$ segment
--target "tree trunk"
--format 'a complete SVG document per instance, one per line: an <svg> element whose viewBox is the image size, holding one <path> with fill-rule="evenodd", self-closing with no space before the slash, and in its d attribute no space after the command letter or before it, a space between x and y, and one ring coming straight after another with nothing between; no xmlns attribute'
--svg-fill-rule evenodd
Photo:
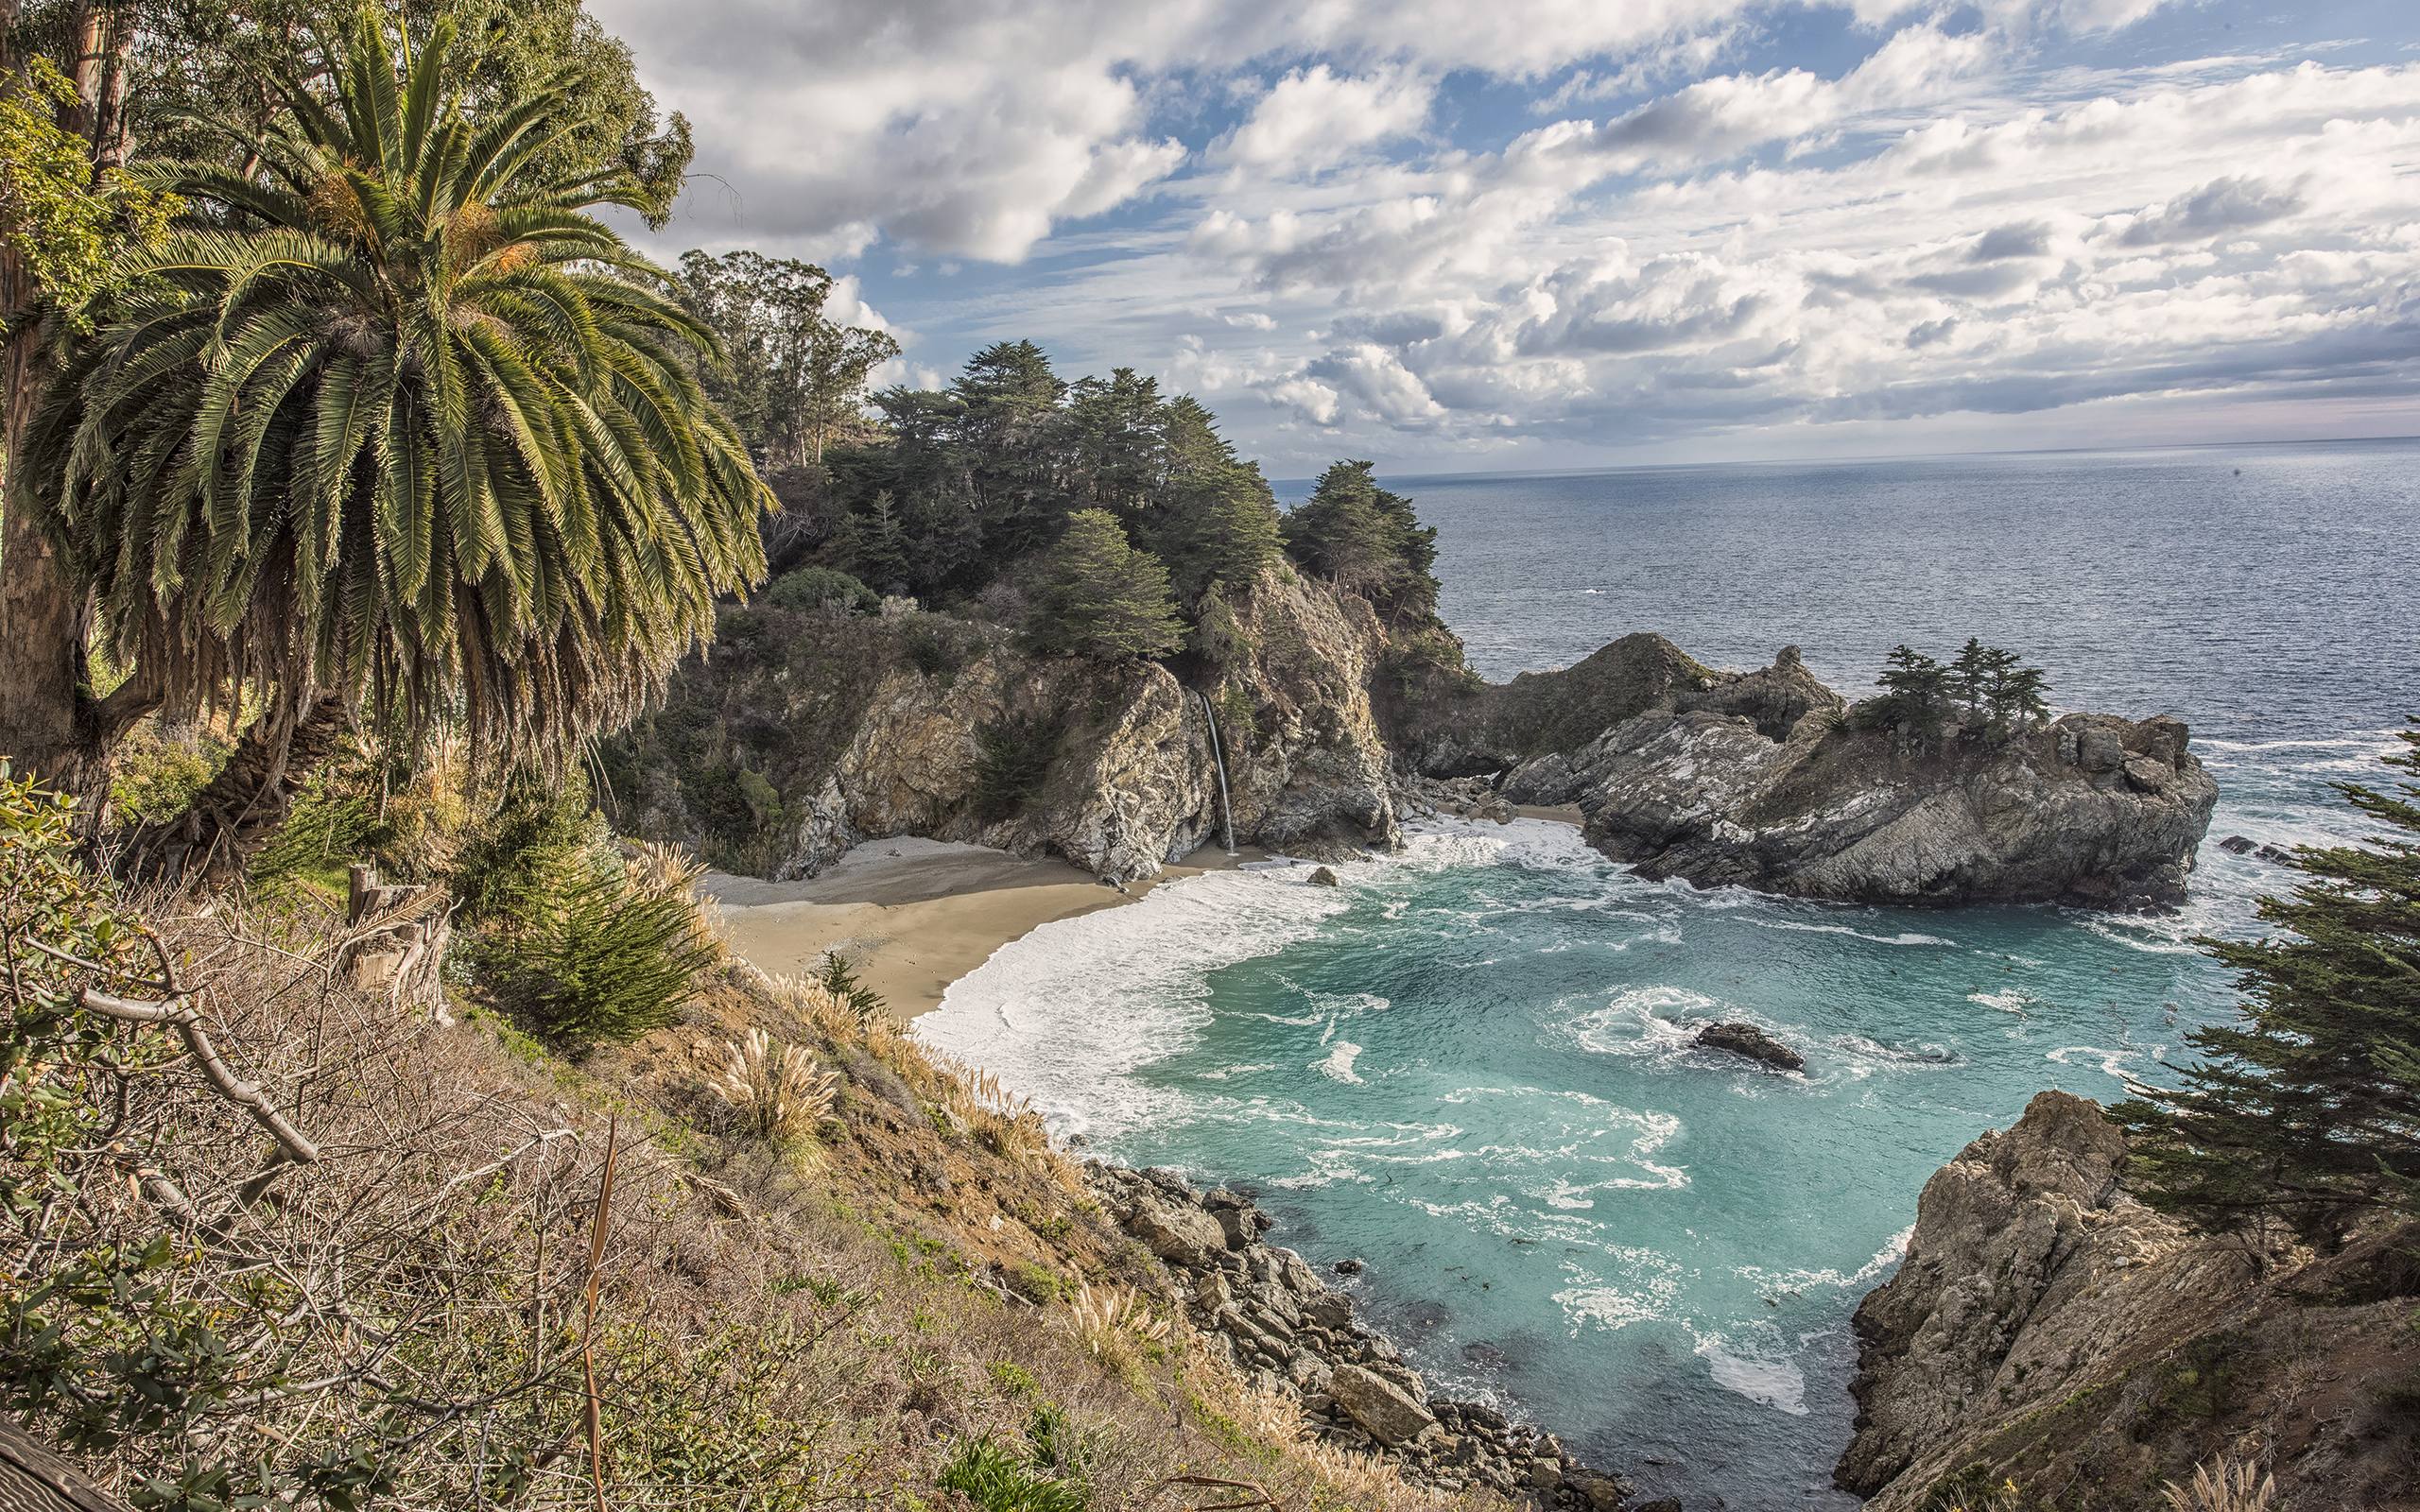
<svg viewBox="0 0 2420 1512"><path fill-rule="evenodd" d="M236 874L257 845L287 817L300 787L335 753L351 725L342 698L324 694L299 708L267 710L249 727L223 768L179 816L138 832L125 846L119 869L132 880L194 883L223 881Z"/></svg>
<svg viewBox="0 0 2420 1512"><path fill-rule="evenodd" d="M6 1416L0 1416L0 1512L129 1512L126 1503L97 1489L62 1458L26 1436Z"/></svg>
<svg viewBox="0 0 2420 1512"><path fill-rule="evenodd" d="M42 398L43 293L13 249L0 243L0 321L7 328L0 358L0 753L19 775L37 775L56 788L91 799L105 778L107 749L153 700L141 685L99 704L88 696L89 597L69 572L28 500L30 484L21 474L21 447ZM131 36L117 8L86 2L76 11L72 73L79 97L59 112L60 126L87 138L97 176L122 157L125 57ZM0 0L0 87L9 87L19 62L7 43L22 10L20 0Z"/></svg>

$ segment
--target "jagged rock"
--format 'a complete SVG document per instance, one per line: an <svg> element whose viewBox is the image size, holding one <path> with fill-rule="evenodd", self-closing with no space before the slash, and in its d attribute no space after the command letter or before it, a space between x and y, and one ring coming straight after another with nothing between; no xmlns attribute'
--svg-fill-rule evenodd
<svg viewBox="0 0 2420 1512"><path fill-rule="evenodd" d="M1365 1267L1364 1262L1357 1258L1347 1258L1336 1262L1332 1267L1335 1273L1348 1276L1360 1274Z"/></svg>
<svg viewBox="0 0 2420 1512"><path fill-rule="evenodd" d="M1704 1025L1694 1039L1698 1045L1737 1055L1788 1072L1803 1071L1806 1063L1803 1056L1755 1025L1741 1022L1723 1022Z"/></svg>
<svg viewBox="0 0 2420 1512"><path fill-rule="evenodd" d="M2215 783L2187 748L2190 732L2179 721L2078 714L2016 733L1954 726L1934 739L1883 728L1879 702L1851 708L1786 646L1770 667L1743 674L1711 671L1658 635L1621 638L1571 668L1443 696L1407 716L1402 736L1413 766L1437 778L1504 770L1503 798L1519 802L1580 804L1591 843L1649 877L1862 902L2055 902L2117 908L2177 903L2216 799Z"/></svg>
<svg viewBox="0 0 2420 1512"><path fill-rule="evenodd" d="M1341 885L1336 872L1329 867L1322 866L1311 870L1306 880L1309 885L1329 887L1336 887Z"/></svg>
<svg viewBox="0 0 2420 1512"><path fill-rule="evenodd" d="M2408 1241L2388 1228L2322 1260L2202 1235L2137 1202L2123 1187L2127 1142L2093 1102L2052 1091L2036 1096L2012 1128L1979 1137L1925 1185L1905 1262L1858 1310L1857 1433L1835 1471L1840 1486L1869 1498L1868 1512L1916 1512L1932 1505L1945 1477L1968 1473L1987 1485L2013 1478L2040 1505L2099 1504L2112 1486L2144 1487L2138 1502L2222 1451L2253 1453L2277 1478L2280 1508L2397 1505L2390 1486L2410 1490L2408 1452L2380 1438L2387 1409L2360 1387L2340 1387L2349 1359L2372 1381L2420 1368L2420 1341L2385 1326L2410 1310L2411 1267L2400 1260L2355 1277Z"/></svg>
<svg viewBox="0 0 2420 1512"><path fill-rule="evenodd" d="M1159 664L1113 665L1028 655L1007 629L928 613L833 621L818 629L845 644L793 647L750 632L749 610L736 609L713 659L684 666L679 678L683 730L703 720L726 758L764 789L747 802L767 830L747 844L765 858L748 868L785 881L811 877L861 842L908 834L1063 857L1115 883L1153 875L1219 833L1221 811L1209 719L1200 696ZM1273 571L1227 599L1236 620L1236 650L1221 666L1229 706L1249 706L1251 722L1222 731L1236 842L1331 860L1400 842L1388 784L1389 757L1369 696L1387 635L1366 602L1320 582ZM631 734L648 778L616 805L629 832L700 843L734 781L690 773L695 760L655 759L648 725ZM986 782L986 749L1017 749L1031 768L1023 791L1004 794ZM939 670L918 647L948 644Z"/></svg>
<svg viewBox="0 0 2420 1512"><path fill-rule="evenodd" d="M1327 1390L1339 1405L1383 1445L1392 1446L1414 1440L1434 1428L1437 1418L1413 1393L1365 1367L1348 1365L1335 1368Z"/></svg>
<svg viewBox="0 0 2420 1512"><path fill-rule="evenodd" d="M2097 768L2090 754L2098 743L2133 739L2145 746L2182 747L2169 721L2128 722L2099 715L2069 715L2054 726L2000 738L1954 736L1913 756L1897 748L1893 732L1846 723L1776 742L1743 718L1700 710L1645 714L1609 731L1582 756L1593 786L1581 798L1589 841L1612 857L1635 863L1642 874L1846 902L1935 904L1979 902L2063 902L2085 906L2128 907L2179 903L2217 789L2196 760L2179 751L2174 767L2143 753ZM2058 757L2067 734L2077 735L2079 764L2064 765Z"/></svg>
<svg viewBox="0 0 2420 1512"><path fill-rule="evenodd" d="M2218 843L2221 850L2233 854L2250 854L2257 849L2257 843L2246 836L2232 833Z"/></svg>

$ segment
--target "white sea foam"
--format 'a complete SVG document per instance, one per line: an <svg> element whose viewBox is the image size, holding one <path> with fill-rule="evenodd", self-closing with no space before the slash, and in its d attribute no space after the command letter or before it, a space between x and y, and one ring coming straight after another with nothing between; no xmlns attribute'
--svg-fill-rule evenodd
<svg viewBox="0 0 2420 1512"><path fill-rule="evenodd" d="M1365 1081L1353 1068L1363 1047L1349 1040L1337 1040L1326 1057L1316 1064L1316 1069L1331 1079L1339 1082L1358 1085Z"/></svg>
<svg viewBox="0 0 2420 1512"><path fill-rule="evenodd" d="M1306 886L1286 868L1208 872L1163 885L1132 904L1048 923L997 950L985 963L949 987L939 1007L916 1020L911 1032L925 1045L993 1072L1013 1091L1028 1097L1059 1134L1115 1135L1175 1111L1182 1094L1141 1085L1130 1074L1189 1046L1208 1021L1206 975L1218 968L1276 953L1317 933L1322 920L1352 906L1336 889Z"/></svg>
<svg viewBox="0 0 2420 1512"><path fill-rule="evenodd" d="M2001 1012L2014 1015L2021 1018L2027 1017L2031 1007L2038 1005L2038 1000L2021 989L2010 988L1996 992L1975 992L1967 995L1966 1001Z"/></svg>
<svg viewBox="0 0 2420 1512"><path fill-rule="evenodd" d="M1736 1348L1722 1335L1700 1336L1694 1351L1706 1362L1714 1383L1733 1392L1793 1417L1807 1417L1805 1376L1795 1364L1774 1352Z"/></svg>
<svg viewBox="0 0 2420 1512"><path fill-rule="evenodd" d="M1820 923L1785 919L1758 919L1750 920L1759 927L1777 930L1842 935L1874 943L1895 946L1952 946L1955 942L1934 936L1909 931L1888 936L1860 931L1845 925Z"/></svg>

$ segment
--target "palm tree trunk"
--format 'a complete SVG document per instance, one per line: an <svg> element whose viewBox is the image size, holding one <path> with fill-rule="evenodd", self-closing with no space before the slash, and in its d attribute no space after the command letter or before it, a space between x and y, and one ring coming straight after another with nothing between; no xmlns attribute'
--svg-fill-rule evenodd
<svg viewBox="0 0 2420 1512"><path fill-rule="evenodd" d="M289 816L295 796L311 776L333 756L349 730L350 720L342 698L323 694L301 705L267 710L248 728L227 763L181 816L139 831L124 845L119 869L131 880L194 884L223 881L237 874L254 849Z"/></svg>

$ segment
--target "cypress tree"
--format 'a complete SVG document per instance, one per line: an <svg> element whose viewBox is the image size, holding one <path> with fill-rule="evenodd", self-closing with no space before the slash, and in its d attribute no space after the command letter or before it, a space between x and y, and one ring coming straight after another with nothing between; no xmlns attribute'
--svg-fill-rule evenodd
<svg viewBox="0 0 2420 1512"><path fill-rule="evenodd" d="M1938 726L1947 696L1948 678L1938 661L1903 644L1894 646L1886 659L1888 665L1877 680L1886 691L1889 722L1893 726L1913 727L1929 731Z"/></svg>
<svg viewBox="0 0 2420 1512"><path fill-rule="evenodd" d="M2113 1112L2135 1135L2137 1184L2151 1202L2219 1229L2251 1229L2280 1220L2306 1240L2332 1244L2369 1212L2420 1213L2420 782L2408 776L2382 789L2338 783L2351 805L2390 830L2363 846L2304 847L2290 863L2301 879L2290 897L2263 899L2260 917L2285 933L2252 942L2203 940L2204 947L2236 971L2244 995L2239 1021L2196 1031L2189 1040L2204 1057L2175 1090L2143 1088ZM2414 720L2388 765L2420 778L2420 720Z"/></svg>
<svg viewBox="0 0 2420 1512"><path fill-rule="evenodd" d="M1076 655L1102 661L1158 658L1173 651L1182 644L1183 626L1176 616L1167 569L1154 558L1132 547L1115 517L1105 510L1086 509L1071 513L1064 534L1045 558L1028 626L1028 640L1035 650L1046 655Z"/></svg>

